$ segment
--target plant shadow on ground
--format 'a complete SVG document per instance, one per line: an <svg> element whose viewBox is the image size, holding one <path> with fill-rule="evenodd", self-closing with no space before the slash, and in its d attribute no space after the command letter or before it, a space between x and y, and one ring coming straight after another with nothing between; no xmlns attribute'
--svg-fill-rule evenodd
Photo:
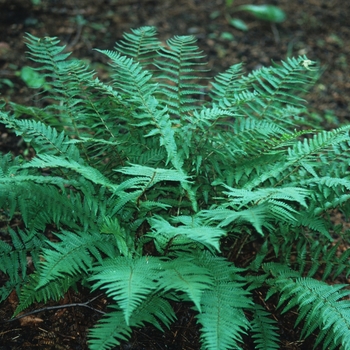
<svg viewBox="0 0 350 350"><path fill-rule="evenodd" d="M314 117L332 127L347 122L349 115L350 85L348 81L349 69L347 60L350 48L350 29L347 24L350 5L339 0L333 1L314 0L307 4L285 0L279 1L278 5L286 11L288 19L273 30L270 24L257 21L246 14L241 14L251 28L247 33L239 32L228 25L223 14L225 10L224 1L168 0L150 0L138 1L128 0L96 2L90 1L41 1L35 7L34 2L15 0L9 4L7 0L0 0L0 30L3 34L0 44L0 78L10 82L0 85L2 96L18 103L29 104L33 97L32 93L17 75L21 67L29 64L24 54L23 36L25 31L37 36L57 36L78 56L95 62L102 59L92 48L112 48L116 40L120 39L122 33L143 25L155 25L164 39L174 35L196 35L198 43L208 56L213 75L238 62L244 62L248 71L269 64L271 59L277 61L289 55L307 54L310 59L317 60L325 70L319 81L306 97ZM80 306L43 311L21 320L0 324L0 350L11 349L86 349L86 332L100 317L99 311L105 311L108 301L105 295L101 295L89 304L94 310ZM171 328L163 333L150 326L135 330L131 340L119 349L175 349L194 350L200 348L198 327L190 306L185 304L173 304L178 318ZM295 310L281 316L277 314L282 340L281 349L312 349L316 334L303 341L298 341L300 329L293 327L297 316ZM0 147L3 153L10 151L16 154L28 152L21 140L1 129ZM99 295L89 295L82 287L77 291L70 291L62 301L44 306L51 306L84 303ZM17 302L14 292L9 299L1 305L0 320L10 319ZM247 245L244 251L240 251L239 263L243 266L252 258L253 249ZM244 349L253 349L251 339L245 338ZM232 33L232 40L224 39L220 33ZM325 111L330 111L328 120L322 119ZM275 309L276 302L271 298L271 310ZM40 309L45 305L35 305L31 310ZM250 2L241 0L234 3L238 5ZM212 14L218 10L218 15L214 20ZM255 294L257 299L264 300L260 295ZM14 220L13 225L22 224Z"/></svg>

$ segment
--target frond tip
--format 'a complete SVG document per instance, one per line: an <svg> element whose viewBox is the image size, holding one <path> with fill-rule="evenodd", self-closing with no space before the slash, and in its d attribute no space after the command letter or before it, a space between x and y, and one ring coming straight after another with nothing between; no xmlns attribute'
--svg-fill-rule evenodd
<svg viewBox="0 0 350 350"><path fill-rule="evenodd" d="M251 324L251 330L253 333L252 337L254 340L255 345L256 343L255 349L264 350L269 350L280 349L279 342L279 335L277 332L278 328L276 324L276 321L269 317L269 313L264 310L262 306L256 304L254 307L254 311L253 318Z"/></svg>

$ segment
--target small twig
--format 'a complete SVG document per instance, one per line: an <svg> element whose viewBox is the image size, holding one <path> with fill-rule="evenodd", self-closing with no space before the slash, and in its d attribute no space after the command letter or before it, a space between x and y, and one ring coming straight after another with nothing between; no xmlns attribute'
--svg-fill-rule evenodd
<svg viewBox="0 0 350 350"><path fill-rule="evenodd" d="M67 46L67 50L71 49L73 47L79 42L81 35L83 27L83 23L79 22L78 25L77 29L76 34L73 39Z"/></svg>
<svg viewBox="0 0 350 350"><path fill-rule="evenodd" d="M278 44L280 43L280 37L279 32L275 24L276 23L271 23L271 27L274 37L275 43Z"/></svg>
<svg viewBox="0 0 350 350"><path fill-rule="evenodd" d="M77 303L67 304L63 305L46 307L39 309L34 310L30 312L26 313L14 318L7 320L1 321L0 324L2 323L6 323L15 321L28 316L41 312L49 310L62 309L70 307L85 307L102 314L106 314L105 312L92 307L93 306L87 305L92 302L101 296L102 294L99 295L89 300L84 303Z"/></svg>

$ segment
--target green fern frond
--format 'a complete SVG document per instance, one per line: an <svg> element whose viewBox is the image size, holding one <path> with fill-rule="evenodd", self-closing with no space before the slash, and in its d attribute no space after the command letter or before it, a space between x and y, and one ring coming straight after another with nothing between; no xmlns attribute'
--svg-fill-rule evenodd
<svg viewBox="0 0 350 350"><path fill-rule="evenodd" d="M135 249L133 239L134 238L130 232L126 232L126 230L120 226L119 221L115 218L105 217L103 223L101 227L101 233L107 234L111 234L114 236L117 247L119 250L120 254L127 257L131 257L135 253Z"/></svg>
<svg viewBox="0 0 350 350"><path fill-rule="evenodd" d="M189 177L182 173L177 170L169 169L154 168L143 166L136 164L130 164L130 166L115 170L124 174L129 175L143 177L147 178L147 183L148 181L147 187L150 187L159 182L166 181L177 181L183 183L189 181Z"/></svg>
<svg viewBox="0 0 350 350"><path fill-rule="evenodd" d="M43 65L41 69L49 71L45 76L49 77L53 77L49 72L52 71L56 71L59 64L66 61L66 60L70 55L70 53L62 53L65 48L64 46L58 46L60 41L55 37L50 37L38 38L28 33L27 32L25 38L27 42L26 44L30 51L28 53L29 57L34 61Z"/></svg>
<svg viewBox="0 0 350 350"><path fill-rule="evenodd" d="M294 147L288 150L288 157L290 161L305 163L315 161L319 156L324 154L330 152L335 149L344 142L349 141L349 134L350 126L345 126L331 131L324 131L318 133L312 137L296 143ZM325 159L324 157L320 157L319 160Z"/></svg>
<svg viewBox="0 0 350 350"><path fill-rule="evenodd" d="M56 119L51 116L45 109L39 107L31 106L25 106L17 104L13 102L10 104L13 111L13 116L10 117L10 113L7 113L7 117L4 117L4 113L0 113L0 117L5 125L10 129L13 129L16 124L14 121L19 121L18 117L25 116L33 120L41 121L45 120L50 122L52 118L54 122Z"/></svg>
<svg viewBox="0 0 350 350"><path fill-rule="evenodd" d="M27 227L39 231L44 229L45 224L55 222L56 224L68 217L75 217L70 210L74 210L68 198L64 196L65 192L64 185L72 185L72 183L61 178L48 176L18 175L15 172L9 176L0 179L1 188L0 205L7 211L9 219L13 217L18 209L21 211L22 219ZM60 207L55 207L58 203Z"/></svg>
<svg viewBox="0 0 350 350"><path fill-rule="evenodd" d="M240 270L224 260L213 256L208 253L200 254L198 261L199 265L207 268L212 273L213 279L213 284L210 288L203 291L201 299L201 312L196 317L202 326L201 332L201 339L204 346L207 350L241 349L239 344L242 340L241 334L246 332L249 326L249 322L245 317L243 310L251 308L251 301L246 291L242 288L245 282L238 274Z"/></svg>
<svg viewBox="0 0 350 350"><path fill-rule="evenodd" d="M152 237L155 241L157 248L160 252L164 252L165 249L170 249L172 244L178 244L178 240L184 240L188 242L192 241L200 244L211 250L214 248L216 251L220 251L220 238L226 235L225 231L219 228L210 226L200 225L185 225L173 226L167 221L160 217L155 216L148 220L151 226L152 232L147 235L148 237Z"/></svg>
<svg viewBox="0 0 350 350"><path fill-rule="evenodd" d="M350 255L350 251L348 248L347 250L343 252L339 257L336 251L333 255L328 256L329 261L328 262L328 263L331 268L332 272L332 278L333 280L342 274L345 275L345 278L348 278L350 274L350 264L349 259ZM323 275L323 280L325 280L327 276ZM333 258L334 259L334 263L332 263Z"/></svg>
<svg viewBox="0 0 350 350"><path fill-rule="evenodd" d="M252 338L254 338L254 343L256 344L255 349L272 350L276 349L280 349L279 342L279 335L277 332L278 328L276 325L277 322L269 317L271 315L260 305L256 304L254 307L254 311L253 318L251 324L251 330L253 333Z"/></svg>
<svg viewBox="0 0 350 350"><path fill-rule="evenodd" d="M166 157L166 153L164 148L160 148L154 147L155 148L151 148L145 149L145 151L141 154L137 154L137 160L141 166L142 165L152 167L160 167ZM136 161L136 156L135 159L131 160L130 163L135 163ZM146 140L150 140L149 138Z"/></svg>
<svg viewBox="0 0 350 350"><path fill-rule="evenodd" d="M126 180L119 185L115 187L115 192L120 198L121 205L123 205L127 202L132 202L136 205L145 208L145 201L141 199L152 187L159 183L177 181L175 182L180 182L181 186L188 194L194 207L196 205L196 201L192 190L189 185L189 177L180 170L147 167L142 165L130 164L130 166L117 169L114 171L130 176L136 176L127 180ZM165 208L168 204L160 200L159 208ZM159 199L158 194L155 199ZM123 191L129 190L128 193Z"/></svg>
<svg viewBox="0 0 350 350"><path fill-rule="evenodd" d="M43 123L39 121L27 120L15 120L14 123L14 127L16 134L22 136L24 140L32 145L37 153L44 153L48 154L64 156L68 157L72 159L79 160L79 150L73 145L69 143L69 139L64 132L58 133L56 129L52 127L48 126Z"/></svg>
<svg viewBox="0 0 350 350"><path fill-rule="evenodd" d="M125 322L125 316L119 307L112 305L109 307L116 310L110 312L98 322L96 326L89 332L89 348L92 350L100 350L109 349L120 344L130 338L132 327L142 327L147 322L153 325L158 329L163 330L159 322L160 320L168 329L172 322L176 319L174 312L169 302L160 295L156 293L153 293L144 300L137 307L130 316L129 325Z"/></svg>
<svg viewBox="0 0 350 350"><path fill-rule="evenodd" d="M42 72L44 76L50 80L52 88L43 95L43 98L49 98L57 103L51 104L45 109L46 114L43 118L59 130L62 130L64 125L66 134L75 138L83 137L87 138L91 137L92 128L94 134L106 140L110 139L114 140L118 133L115 127L115 114L118 110L121 117L128 113L118 94L110 87L102 83L96 78L94 80L94 72L89 69L85 62L74 60L67 60L68 54L59 54L64 48L58 45L59 41L49 38L39 39L28 34L28 45L33 55L34 60L43 64L38 70ZM84 148L85 144L81 144L82 153L86 158L89 152Z"/></svg>
<svg viewBox="0 0 350 350"><path fill-rule="evenodd" d="M76 285L87 275L85 273L72 277L67 275L60 278L52 281L48 284L39 288L40 280L41 280L38 272L35 273L30 275L28 278L27 282L21 290L19 298L19 303L14 313L14 317L17 315L35 302L39 303L43 302L45 303L51 300L57 301L62 298L69 288L73 288L76 289Z"/></svg>
<svg viewBox="0 0 350 350"><path fill-rule="evenodd" d="M29 162L21 167L24 169L29 168L49 169L60 168L73 171L83 176L87 180L89 180L94 183L112 189L114 186L108 179L95 168L90 166L84 165L72 159L67 159L63 157L58 156L54 156L46 154L38 155Z"/></svg>
<svg viewBox="0 0 350 350"><path fill-rule="evenodd" d="M50 91L50 96L56 101L61 102L60 105L50 105L51 110L56 110L60 115L61 121L56 116L55 127L61 122L73 130L79 135L79 129L75 121L76 115L80 115L80 108L82 101L79 96L82 90L77 83L83 80L87 81L93 79L93 72L87 72L88 68L83 62L76 60L67 60L71 53L62 53L65 47L58 45L60 41L56 38L45 37L42 40L28 33L26 35L27 45L30 50L29 52L30 58L36 62L42 65L35 69L41 72L44 78L49 80L53 87ZM51 123L55 120L52 118Z"/></svg>
<svg viewBox="0 0 350 350"><path fill-rule="evenodd" d="M161 106L153 95L156 91L157 85L151 82L151 75L148 71L143 70L139 63L134 63L133 59L122 56L118 53L110 51L99 51L105 54L112 60L112 64L115 69L114 80L114 85L120 90L122 94L125 94L129 101L133 103L137 109L137 113L133 113L134 118L139 120L138 126L144 126L149 125L154 127L145 137L160 135L160 145L165 147L167 151L168 157L167 161L172 163L177 170L181 169L182 163L179 158L177 152L177 146L174 137L174 132L170 118L167 112L167 107Z"/></svg>
<svg viewBox="0 0 350 350"><path fill-rule="evenodd" d="M92 268L93 275L88 279L93 282L93 289L101 288L106 290L107 295L112 297L118 304L123 312L125 322L129 327L132 314L141 304L145 300L158 288L157 278L163 269L161 259L154 257L129 258L125 257L117 257L113 259L105 259L101 265ZM148 278L153 275L153 279Z"/></svg>
<svg viewBox="0 0 350 350"><path fill-rule="evenodd" d="M16 210L20 210L25 225L35 230L43 230L48 223L53 223L59 226L63 224L67 224L78 229L80 224L86 229L89 227L96 229L99 218L105 209L108 201L100 202L104 195L103 188L99 191L95 190L89 183L83 181L69 180L57 176L19 175L15 171L7 177L0 178L1 190L0 203L8 212L9 219L15 215ZM82 193L66 190L68 186L77 187ZM82 198L83 194L89 194L86 198ZM88 196L93 193L95 196Z"/></svg>
<svg viewBox="0 0 350 350"><path fill-rule="evenodd" d="M238 345L242 340L241 335L248 327L249 323L245 318L242 308L242 304L248 308L249 302L242 303L242 290L236 288L235 284L231 283L220 283L203 293L201 302L202 302L201 312L197 317L198 321L202 326L201 330L202 334L201 338L202 342L206 349L210 350L229 349L243 349Z"/></svg>
<svg viewBox="0 0 350 350"><path fill-rule="evenodd" d="M188 297L195 305L197 309L201 312L201 299L205 290L209 289L213 283L213 279L210 272L207 268L197 265L194 258L185 254L183 255L179 255L175 260L167 261L164 265L164 270L160 278L160 287L166 291L169 291L173 290L186 293Z"/></svg>
<svg viewBox="0 0 350 350"><path fill-rule="evenodd" d="M261 205L257 206L246 209L235 211L230 209L222 208L216 208L214 209L201 211L200 214L204 220L217 221L219 227L224 227L233 224L239 226L243 223L251 223L256 230L263 236L263 232L262 228L267 224L266 220L266 212L268 211L268 207L265 203Z"/></svg>
<svg viewBox="0 0 350 350"><path fill-rule="evenodd" d="M282 274L281 269L277 276L268 282L275 290L279 290L281 294L280 300L278 306L281 306L284 302L288 300L288 304L284 307L283 312L289 311L292 307L297 306L299 311L298 317L296 321L296 326L304 319L304 324L301 336L305 338L318 328L321 330L315 343L314 348L323 340L323 349L335 349L341 346L346 350L350 345L350 303L348 299L349 291L343 288L347 285L329 285L323 282L309 278L296 278L286 275ZM269 265L269 270L272 272L276 265Z"/></svg>
<svg viewBox="0 0 350 350"><path fill-rule="evenodd" d="M342 203L346 203L348 200L348 191L350 187L350 182L349 178L342 178L330 176L316 176L311 178L300 181L300 184L313 189L313 196L318 203L324 203L316 208L309 208L315 210L319 215L320 210L325 211L331 208L336 208Z"/></svg>
<svg viewBox="0 0 350 350"><path fill-rule="evenodd" d="M194 96L201 96L204 92L204 87L193 81L198 80L198 74L207 71L204 69L194 68L207 64L199 62L204 56L198 51L198 47L195 45L196 39L192 36L175 36L167 41L168 48L162 46L158 52L158 57L155 61L156 66L161 71L156 80L160 82L158 91L160 95L159 100L168 107L170 114L176 116L182 121L185 116L197 109L198 98Z"/></svg>
<svg viewBox="0 0 350 350"><path fill-rule="evenodd" d="M129 56L141 63L145 67L151 64L156 56L156 51L161 47L161 43L156 39L157 32L156 27L146 26L135 29L131 29L132 33L124 33L123 39L116 43L115 49L125 56Z"/></svg>
<svg viewBox="0 0 350 350"><path fill-rule="evenodd" d="M95 327L90 330L88 343L91 350L100 350L110 349L121 344L121 341L125 341L129 339L131 335L132 330L130 326L125 323L125 318L123 314L120 310L116 305L111 305L110 308L112 309L116 309L118 310L111 311L96 324ZM154 310L158 310L157 306Z"/></svg>
<svg viewBox="0 0 350 350"><path fill-rule="evenodd" d="M252 118L237 118L232 122L224 118L221 122L219 118L216 122L223 129L215 138L210 130L210 126L206 126L205 133L199 133L198 141L199 147L208 143L215 145L209 154L210 158L201 152L199 156L201 164L197 165L205 175L207 169L215 168L215 175L216 179L213 184L218 184L223 181L233 187L233 181L239 186L249 189L259 186L265 182L269 182L271 185L275 185L274 179L280 179L291 165L286 162L286 147L306 132L297 132L291 133L284 130L278 124L265 121L259 121ZM228 170L224 161L228 155L235 166ZM224 180L224 172L231 175L229 178Z"/></svg>
<svg viewBox="0 0 350 350"><path fill-rule="evenodd" d="M118 90L132 101L136 103L136 105L145 106L148 102L149 97L153 94L156 88L156 84L150 82L152 75L146 70L144 70L140 64L132 59L122 55L118 52L107 50L96 50L110 58L112 62L111 64L114 69L113 82L114 86Z"/></svg>
<svg viewBox="0 0 350 350"><path fill-rule="evenodd" d="M147 200L149 201L142 201L140 204L139 208L141 212L149 212L151 211L156 212L158 208L159 209L170 209L171 207L171 205L159 202L151 201Z"/></svg>
<svg viewBox="0 0 350 350"><path fill-rule="evenodd" d="M240 80L240 86L246 90L250 90L256 92L257 96L245 105L240 105L239 109L242 113L255 118L271 120L278 120L281 125L285 125L292 124L292 121L286 120L282 114L280 108L286 105L296 107L301 107L304 102L294 91L304 92L304 86L309 85L312 81L312 77L304 74L305 70L303 64L307 58L305 57L289 58L285 61L282 61L282 65L276 65L268 68L264 67L251 73L247 76L243 76Z"/></svg>
<svg viewBox="0 0 350 350"><path fill-rule="evenodd" d="M310 192L301 188L263 188L255 191L251 191L243 189L235 189L225 185L223 186L230 191L224 192L229 198L227 202L210 210L205 210L200 213L204 219L212 221L218 221L219 227L224 227L233 223L240 224L243 222L250 222L260 234L264 234L262 228L268 226L270 221L283 221L291 223L297 222L295 216L297 212L288 202L294 202L298 203L302 206L306 206L306 199Z"/></svg>
<svg viewBox="0 0 350 350"><path fill-rule="evenodd" d="M39 289L54 280L62 278L66 275L75 276L88 271L92 268L94 260L102 264L102 253L109 257L119 254L111 243L111 237L97 233L77 232L62 231L57 235L62 241L58 243L47 242L50 248L43 248L43 261L40 267L40 279L36 288Z"/></svg>
<svg viewBox="0 0 350 350"><path fill-rule="evenodd" d="M243 64L241 63L232 66L223 73L219 73L216 77L214 77L215 82L211 82L213 87L210 92L210 95L213 101L217 102L219 105L223 102L220 101L227 101L233 97L238 95L243 90L238 80L238 79L242 74L242 68Z"/></svg>
<svg viewBox="0 0 350 350"><path fill-rule="evenodd" d="M0 301L4 301L12 291L14 288L19 295L20 289L28 280L29 271L30 269L28 265L28 257L30 257L33 265L32 268L38 268L40 260L40 250L47 245L47 238L44 236L34 231L30 232L27 232L20 230L15 231L9 228L8 233L11 239L11 245L0 239L0 271L4 273L7 279L7 281L0 288Z"/></svg>
<svg viewBox="0 0 350 350"><path fill-rule="evenodd" d="M4 178L12 175L16 172L23 161L20 157L13 157L12 153L9 153L5 154L0 154L0 178Z"/></svg>
<svg viewBox="0 0 350 350"><path fill-rule="evenodd" d="M313 277L316 273L320 273L322 270L322 280L325 281L330 279L334 280L340 276L343 276L347 279L350 274L350 263L349 258L350 254L350 250L345 250L344 252L340 252L341 242L336 243L338 244L331 244L331 241L327 244L322 244L318 241L314 241L307 251L310 256L310 261L307 272L307 277ZM309 261L307 255L299 257L300 253L299 254L300 249L298 249L298 257L297 257L299 265L305 264L306 265Z"/></svg>
<svg viewBox="0 0 350 350"><path fill-rule="evenodd" d="M242 189L237 189L224 185L224 186L228 191L224 192L229 198L229 206L233 206L243 207L251 202L256 203L261 203L275 201L272 203L276 203L276 201L284 201L300 203L299 204L304 207L307 207L306 199L310 196L310 191L306 190L303 188L292 187L270 188L264 188L254 191Z"/></svg>
<svg viewBox="0 0 350 350"><path fill-rule="evenodd" d="M325 219L320 216L316 216L312 215L313 210L314 211L312 206L310 206L308 210L304 210L297 215L298 221L300 226L304 226L309 228L315 232L318 232L330 239L331 239L331 237L329 231L329 225Z"/></svg>

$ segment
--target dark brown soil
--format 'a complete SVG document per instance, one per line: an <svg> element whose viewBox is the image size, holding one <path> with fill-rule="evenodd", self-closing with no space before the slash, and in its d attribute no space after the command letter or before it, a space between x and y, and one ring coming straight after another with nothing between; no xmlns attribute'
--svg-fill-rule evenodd
<svg viewBox="0 0 350 350"><path fill-rule="evenodd" d="M0 94L6 100L30 105L34 94L17 75L22 67L31 63L26 59L23 38L25 31L37 36L56 36L78 57L94 62L101 62L102 58L93 48L111 49L124 32L141 26L152 25L157 27L162 41L174 35L195 35L198 39L198 45L208 56L208 61L213 75L236 63L244 62L247 70L269 65L271 60L278 61L287 57L307 54L309 59L317 61L324 70L316 85L308 94L307 99L312 116L326 127L335 127L347 123L350 117L350 70L349 66L350 40L350 2L342 0L270 0L270 4L279 5L287 14L287 21L274 25L254 19L251 15L240 12L233 14L232 9L225 8L226 0L38 0L0 0ZM96 322L106 308L107 301L103 294L89 304L95 311L77 304L85 303L97 296L89 294L82 288L79 292L69 292L61 301L47 305L33 305L32 310L50 306L66 306L61 309L48 309L17 321L0 324L0 349L87 349L86 340L87 329ZM151 327L135 330L132 339L117 349L171 349L196 350L200 348L198 328L193 313L188 305L174 304L178 319L171 329L162 334ZM313 338L299 341L300 329L294 329L295 312L278 318L282 341L281 349L312 349ZM0 147L2 152L12 151L17 154L23 151L21 141L0 127ZM7 301L0 305L0 321L9 319L17 302L14 292ZM246 32L239 31L230 26L225 15L231 11L231 15L245 20L250 29ZM251 3L260 4L269 2L261 0L235 0L234 6ZM253 349L249 339L245 339L244 349Z"/></svg>

